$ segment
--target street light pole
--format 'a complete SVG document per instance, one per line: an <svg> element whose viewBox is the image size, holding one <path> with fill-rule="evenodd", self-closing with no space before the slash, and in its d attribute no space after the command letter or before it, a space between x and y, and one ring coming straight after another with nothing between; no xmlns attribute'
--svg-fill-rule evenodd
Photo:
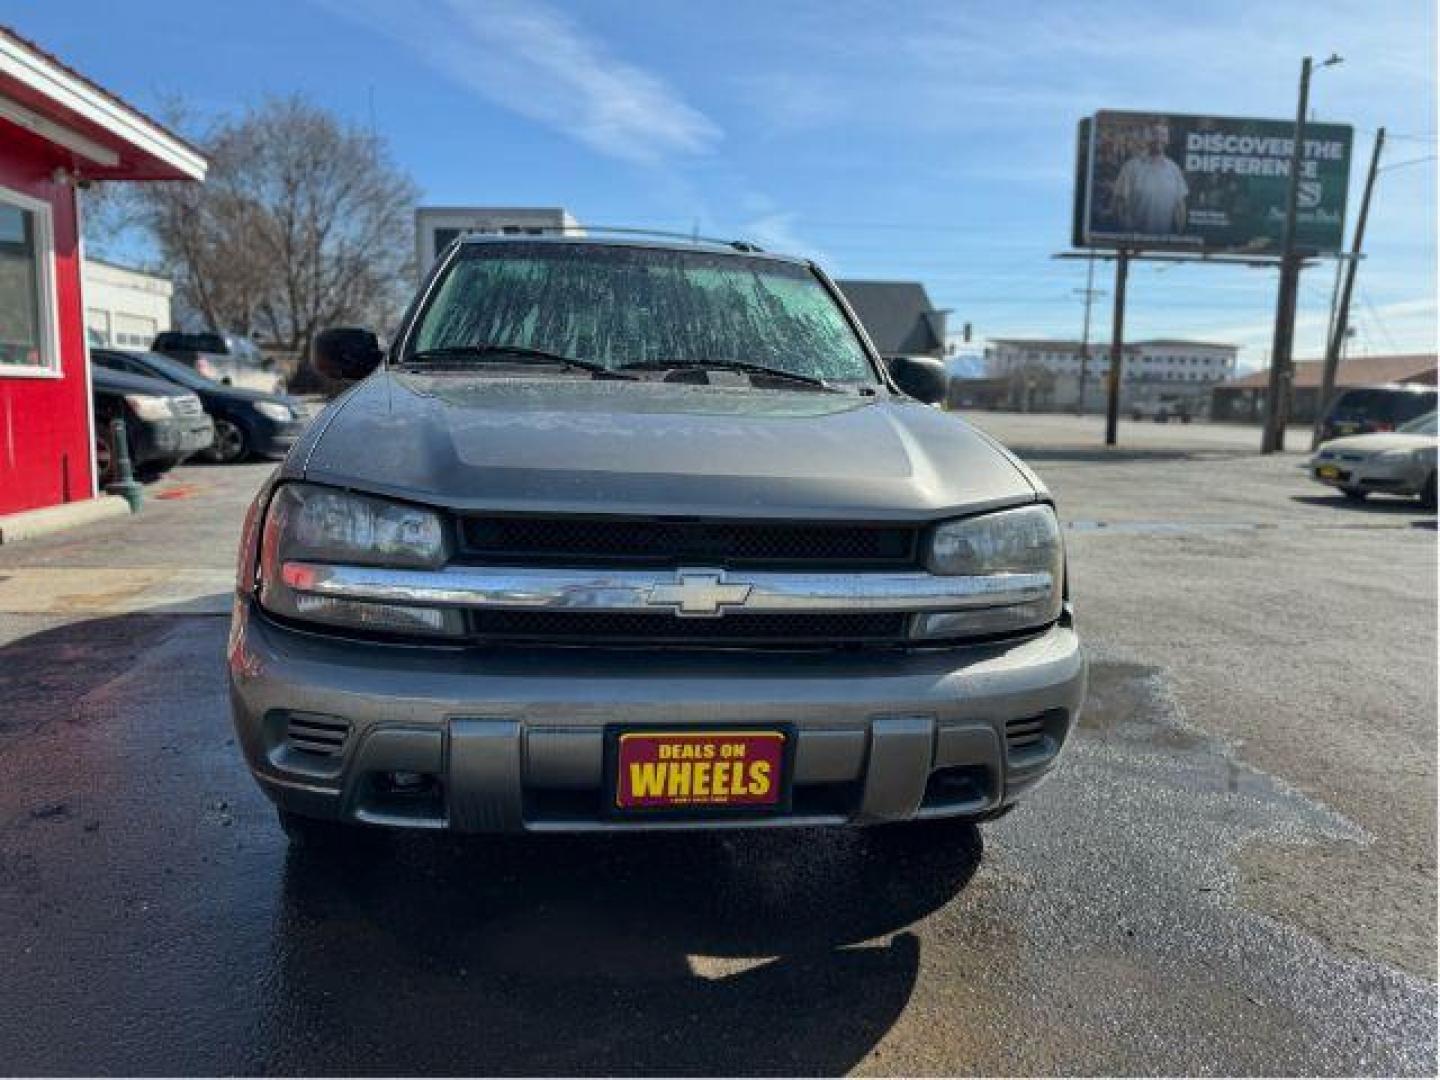
<svg viewBox="0 0 1440 1080"><path fill-rule="evenodd" d="M1294 253L1294 233L1312 65L1311 57L1305 56L1302 63L1298 106L1293 140L1282 242L1280 276L1266 404L1266 422L1260 451L1267 454L1284 449L1284 431L1287 418L1291 376L1290 366L1298 276Z"/></svg>

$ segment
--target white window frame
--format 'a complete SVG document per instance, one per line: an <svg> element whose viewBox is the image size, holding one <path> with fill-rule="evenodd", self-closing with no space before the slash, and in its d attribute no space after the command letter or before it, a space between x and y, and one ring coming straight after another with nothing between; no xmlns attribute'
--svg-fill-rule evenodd
<svg viewBox="0 0 1440 1080"><path fill-rule="evenodd" d="M60 379L64 377L59 345L59 309L56 282L55 247L53 209L50 203L0 185L0 203L6 203L34 215L35 258L40 307L38 313L41 365L16 365L0 364L0 378L27 378Z"/></svg>

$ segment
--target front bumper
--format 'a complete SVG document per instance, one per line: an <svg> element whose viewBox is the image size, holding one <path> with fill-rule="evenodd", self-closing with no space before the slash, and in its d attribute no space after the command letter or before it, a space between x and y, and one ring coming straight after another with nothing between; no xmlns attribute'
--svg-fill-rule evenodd
<svg viewBox="0 0 1440 1080"><path fill-rule="evenodd" d="M1029 640L954 649L796 653L598 649L432 649L345 641L283 627L241 598L235 608L229 653L230 693L235 726L249 766L265 793L282 808L310 816L375 824L464 831L587 831L613 829L843 824L986 815L1010 803L1050 772L1080 710L1087 669L1068 615L1046 632ZM785 815L696 820L616 818L606 808L604 748L607 726L703 726L729 723L794 725L793 805ZM395 772L424 774L428 781L420 791L399 791L386 781Z"/></svg>
<svg viewBox="0 0 1440 1080"><path fill-rule="evenodd" d="M209 415L201 415L155 421L127 421L132 460L136 467L177 464L209 446L214 440L214 425Z"/></svg>
<svg viewBox="0 0 1440 1080"><path fill-rule="evenodd" d="M1375 456L1357 460L1340 458L1334 459L1314 459L1306 467L1312 478L1318 482L1335 488L1350 489L1372 493L1387 493L1399 495L1418 495L1422 490L1431 465L1411 461L1393 462L1381 461Z"/></svg>

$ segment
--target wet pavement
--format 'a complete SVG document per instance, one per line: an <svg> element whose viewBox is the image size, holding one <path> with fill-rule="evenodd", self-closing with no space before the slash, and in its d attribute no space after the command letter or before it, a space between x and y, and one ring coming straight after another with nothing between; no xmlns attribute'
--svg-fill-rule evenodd
<svg viewBox="0 0 1440 1080"><path fill-rule="evenodd" d="M1265 530L1073 528L1070 537L1092 674L1091 700L1058 774L1009 817L986 826L781 833L499 839L388 835L337 857L289 850L233 746L222 682L223 617L75 609L0 618L0 1071L16 1073L1132 1073L1435 1073L1433 534L1413 511L1347 515L1348 529L1306 530L1334 507L1195 499L1209 482L1194 461L1049 474L1073 521L1275 523ZM1353 634L1352 624L1295 602L1286 614L1268 613L1264 583L1293 590L1297 544L1323 558L1335 596L1361 625L1383 609L1369 653L1351 641L1347 687L1370 707L1365 749L1344 741L1352 701L1322 676L1325 634ZM0 550L0 578L54 565L124 567L78 539L67 554ZM191 544L230 530L230 489L196 496L204 520L184 519ZM1311 493L1268 465L1251 478L1264 492ZM209 541L195 564L222 565L228 554Z"/></svg>

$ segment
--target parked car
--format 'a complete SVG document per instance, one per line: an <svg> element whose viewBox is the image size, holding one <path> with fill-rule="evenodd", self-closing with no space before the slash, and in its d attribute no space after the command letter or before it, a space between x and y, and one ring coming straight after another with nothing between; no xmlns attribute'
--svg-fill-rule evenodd
<svg viewBox="0 0 1440 1080"><path fill-rule="evenodd" d="M1173 418L1185 424L1190 423L1193 417L1192 403L1184 397L1174 397L1162 395L1159 400L1135 402L1131 408L1131 417L1135 422L1148 418L1157 423L1167 423Z"/></svg>
<svg viewBox="0 0 1440 1080"><path fill-rule="evenodd" d="M287 396L225 386L205 377L179 361L153 352L137 353L112 349L91 349L92 360L110 369L166 380L198 395L204 409L214 422L214 442L203 453L208 459L222 463L240 462L254 455L266 457L283 457L308 423L309 410L303 402Z"/></svg>
<svg viewBox="0 0 1440 1080"><path fill-rule="evenodd" d="M1435 507L1436 501L1437 467L1437 413L1432 411L1400 426L1396 431L1343 437L1323 443L1307 465L1316 481L1337 488L1349 498L1360 500L1377 493L1419 497L1426 506Z"/></svg>
<svg viewBox="0 0 1440 1080"><path fill-rule="evenodd" d="M1321 428L1321 440L1328 440L1350 435L1393 431L1410 421L1437 409L1437 389L1433 386L1402 384L1389 384L1347 389L1341 392L1327 412Z"/></svg>
<svg viewBox="0 0 1440 1080"><path fill-rule="evenodd" d="M355 836L354 825L465 831L580 831L984 820L1006 811L1053 768L1081 707L1086 670L1068 602L1063 538L1049 491L1023 462L963 421L925 406L945 393L943 365L881 361L819 267L739 245L607 241L592 237L463 237L435 264L383 361L376 335L361 329L329 329L316 340L316 364L327 376L361 381L315 420L251 505L241 546L227 669L237 736L248 766L298 844Z"/></svg>
<svg viewBox="0 0 1440 1080"><path fill-rule="evenodd" d="M168 356L192 368L203 376L221 384L257 390L269 393L278 393L284 391L284 380L275 372L273 364L252 340L242 335L212 331L197 333L165 331L157 335L150 347L150 351Z"/></svg>
<svg viewBox="0 0 1440 1080"><path fill-rule="evenodd" d="M111 445L110 422L117 418L124 419L129 456L136 473L143 477L158 475L209 446L214 438L214 426L197 395L170 382L112 370L96 364L91 370L92 400L95 430L97 471L101 484L114 480L116 465Z"/></svg>

